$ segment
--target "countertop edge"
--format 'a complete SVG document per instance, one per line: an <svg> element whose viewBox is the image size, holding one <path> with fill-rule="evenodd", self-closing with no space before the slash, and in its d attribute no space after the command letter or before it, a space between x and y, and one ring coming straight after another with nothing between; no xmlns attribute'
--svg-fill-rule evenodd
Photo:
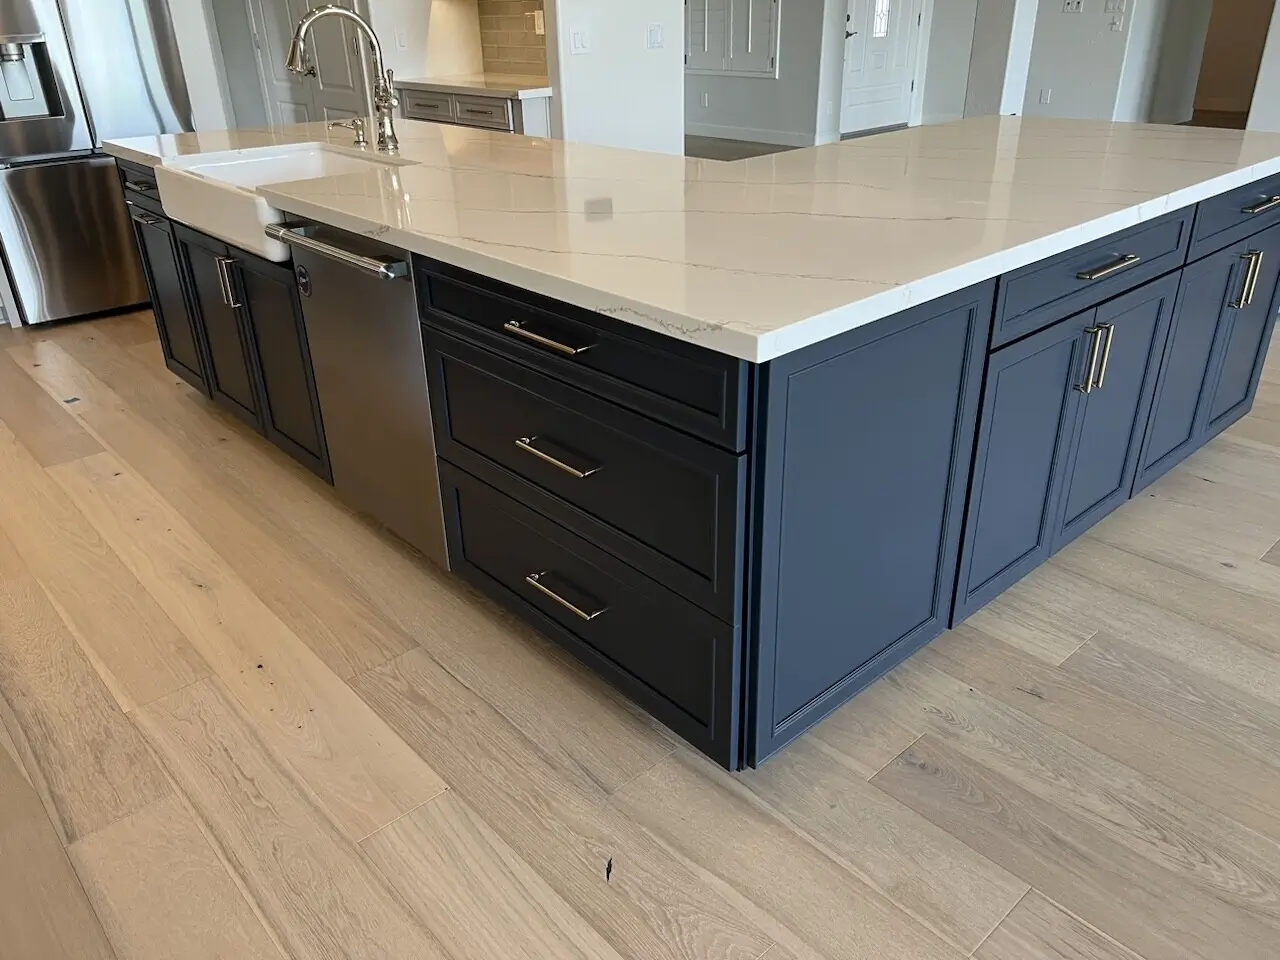
<svg viewBox="0 0 1280 960"><path fill-rule="evenodd" d="M481 96L517 100L526 100L548 98L553 95L552 87L548 84L540 86L523 87L511 86L484 87L452 82L427 79L401 79L397 78L392 85L397 89L426 92L438 92L458 95Z"/></svg>

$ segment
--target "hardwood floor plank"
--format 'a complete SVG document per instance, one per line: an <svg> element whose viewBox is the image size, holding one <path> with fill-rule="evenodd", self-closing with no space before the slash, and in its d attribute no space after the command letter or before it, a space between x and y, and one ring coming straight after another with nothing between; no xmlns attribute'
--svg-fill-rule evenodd
<svg viewBox="0 0 1280 960"><path fill-rule="evenodd" d="M1084 596L1059 579L1047 574L1042 567L1032 572L969 618L969 622L1001 640L1051 664L1059 664L1097 632L1097 623L1090 613Z"/></svg>
<svg viewBox="0 0 1280 960"><path fill-rule="evenodd" d="M184 520L109 453L53 468L49 471L185 634L251 717L259 733L311 789L351 839L357 840L446 789L443 780L261 602Z"/></svg>
<svg viewBox="0 0 1280 960"><path fill-rule="evenodd" d="M17 730L17 723L16 718L1 695L0 697L0 750L7 754L22 777L28 784L32 784L32 779L25 766L18 748L9 732L9 727L13 726Z"/></svg>
<svg viewBox="0 0 1280 960"><path fill-rule="evenodd" d="M1165 870L1157 868L1080 819L1020 787L927 733L871 782L997 862L1076 915L1149 960L1223 960L1262 960L1274 957L1275 930L1216 900L1198 893Z"/></svg>
<svg viewBox="0 0 1280 960"><path fill-rule="evenodd" d="M813 743L801 739L762 767L743 776L742 785L901 909L920 919L967 954L973 951L1025 893L1028 885L867 783L855 770L845 768ZM663 808L673 817L679 807L670 806Z"/></svg>
<svg viewBox="0 0 1280 960"><path fill-rule="evenodd" d="M1028 888L1005 874L1006 890L989 884L976 891L965 876L956 885L979 895L965 905L971 910L962 917L929 909L936 897L924 904L933 931L919 921L920 884L909 878L915 849L897 851L908 866L897 871L904 881L896 886L867 881L866 872L831 858L762 806L744 786L753 785L764 769L744 777L742 783L682 750L616 793L609 802L689 860L740 893L801 942L825 958L911 959L966 957ZM947 836L947 843L937 845L935 867L941 876L955 863L948 855L958 844ZM914 813L896 804L900 819L921 820ZM868 819L884 812L889 803L881 801ZM769 934L785 944L782 933L764 927ZM854 777L866 793L879 793ZM930 833L945 835L925 821ZM769 767L790 754L771 759Z"/></svg>
<svg viewBox="0 0 1280 960"><path fill-rule="evenodd" d="M176 796L167 797L73 844L68 852L93 906L121 960L281 960L281 955L187 810Z"/></svg>
<svg viewBox="0 0 1280 960"><path fill-rule="evenodd" d="M1280 929L1280 843L1178 794L1159 782L1023 713L931 666L927 657L898 672L901 680L934 719L930 734L1049 804L1053 804L1184 883L1235 907L1243 915Z"/></svg>
<svg viewBox="0 0 1280 960"><path fill-rule="evenodd" d="M64 407L75 402L74 395L69 395L60 401L48 395L25 376L10 357L0 351L0 418L42 467L101 452L102 447L76 420Z"/></svg>
<svg viewBox="0 0 1280 960"><path fill-rule="evenodd" d="M896 690L881 678L814 728L807 736L833 748L839 753L842 762L868 780L928 729L923 719L903 706Z"/></svg>
<svg viewBox="0 0 1280 960"><path fill-rule="evenodd" d="M458 795L446 794L420 807L362 841L360 847L442 943L452 960L543 960L549 956L569 960L620 960L619 954L571 908Z"/></svg>
<svg viewBox="0 0 1280 960"><path fill-rule="evenodd" d="M1221 477L1211 479L1201 476L1185 463L1154 482L1141 495L1151 495L1202 511L1209 517L1221 515L1234 522L1250 525L1259 530L1274 531L1280 539L1280 487L1273 484L1265 491L1246 488Z"/></svg>
<svg viewBox="0 0 1280 960"><path fill-rule="evenodd" d="M154 317L150 310L142 310L136 312L108 317L94 322L91 328L95 335L104 334L118 345L127 349L139 345L159 345L158 333Z"/></svg>
<svg viewBox="0 0 1280 960"><path fill-rule="evenodd" d="M31 573L42 583L123 710L127 710L177 689L207 674L207 667L178 630L64 494L4 426L0 424L0 488L23 491L21 497L0 497L0 522Z"/></svg>
<svg viewBox="0 0 1280 960"><path fill-rule="evenodd" d="M1249 729L1248 708L1228 704L1247 695L1220 685L1122 642L1099 635L1059 668L1052 668L964 624L923 652L919 660L1155 780L1272 838L1280 840L1280 767L1274 756L1259 758L1250 751L1242 751L1211 715L1215 704L1222 703L1225 716L1242 715L1241 726ZM1216 688L1226 696L1179 704L1179 684L1185 680L1188 692ZM1268 710L1255 714L1261 726L1278 708L1250 700Z"/></svg>
<svg viewBox="0 0 1280 960"><path fill-rule="evenodd" d="M0 750L0 937L0 957L16 960L117 960L36 793L7 752Z"/></svg>
<svg viewBox="0 0 1280 960"><path fill-rule="evenodd" d="M582 769L609 792L669 755L675 746L657 724L622 701L608 686L575 661L560 655L550 643L476 592L466 589L418 555L337 502L329 488L308 478L297 484L282 484L279 456L238 425L218 425L219 443L203 436L200 466L239 507L273 519L272 539L313 545L356 594L368 597L379 613L405 636L425 646L448 671L492 704L523 733L562 763ZM107 363L116 380L128 380L133 393L172 409L161 422L170 438L202 434L176 407L193 408L190 399L169 392L170 375L155 363L155 373L167 383L146 388L137 381L146 374L103 344L78 341L75 348L85 359ZM210 535L211 524L199 524L203 536L226 555L228 540L233 557L239 553L240 532ZM562 707L550 713L544 708L551 701Z"/></svg>
<svg viewBox="0 0 1280 960"><path fill-rule="evenodd" d="M583 772L575 776L556 766L494 710L451 677L423 651L417 649L354 680L352 684L379 714L442 774L456 793L482 815L495 832L624 957L648 960L756 960L773 942L633 822L605 804L605 793ZM608 878L605 870L610 859L615 867Z"/></svg>
<svg viewBox="0 0 1280 960"><path fill-rule="evenodd" d="M976 960L1143 960L1138 955L1074 917L1033 889L975 954Z"/></svg>
<svg viewBox="0 0 1280 960"><path fill-rule="evenodd" d="M73 842L169 794L169 785L137 734L114 703L35 580L26 579L0 585L0 694L11 708L6 712L16 727L8 730L65 844Z"/></svg>
<svg viewBox="0 0 1280 960"><path fill-rule="evenodd" d="M30 575L30 571L15 547L2 528L0 528L0 583Z"/></svg>
<svg viewBox="0 0 1280 960"><path fill-rule="evenodd" d="M204 680L138 710L133 717L159 752L293 960L345 957L446 960L447 954L392 890L271 756L216 680Z"/></svg>
<svg viewBox="0 0 1280 960"><path fill-rule="evenodd" d="M73 389L80 398L75 414L108 447L165 498L254 589L261 599L340 676L346 679L415 646L413 640L394 627L370 600L351 588L343 572L276 519L226 487L206 466L210 447L241 440L247 446L259 441L240 437L240 425L216 421L208 410L189 401L190 390L170 385L144 392L145 407L130 406L54 342L44 341L11 350L26 371L52 393ZM181 418L181 424L162 431L143 414L158 418ZM291 463L274 482L286 482L302 469Z"/></svg>

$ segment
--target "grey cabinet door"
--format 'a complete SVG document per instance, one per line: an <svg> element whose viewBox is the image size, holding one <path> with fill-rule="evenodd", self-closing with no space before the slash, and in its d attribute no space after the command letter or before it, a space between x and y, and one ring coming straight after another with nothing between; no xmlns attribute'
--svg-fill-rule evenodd
<svg viewBox="0 0 1280 960"><path fill-rule="evenodd" d="M1103 345L1093 386L1085 395L1065 473L1058 526L1051 548L1053 552L1089 528L1130 497L1178 284L1178 275L1171 275L1143 286L1096 309L1093 326Z"/></svg>
<svg viewBox="0 0 1280 960"><path fill-rule="evenodd" d="M1208 407L1206 437L1215 435L1246 414L1252 406L1275 320L1277 305L1277 288L1280 284L1280 226L1269 229L1247 241L1246 257L1256 258L1256 267L1246 304L1227 310L1220 325L1214 385Z"/></svg>
<svg viewBox="0 0 1280 960"><path fill-rule="evenodd" d="M961 621L1046 559L1051 553L1062 483L1084 393L1092 336L1089 332L1096 310L1068 319L994 353L989 362L960 566L953 621Z"/></svg>
<svg viewBox="0 0 1280 960"><path fill-rule="evenodd" d="M200 343L186 302L179 249L175 240L172 223L163 217L140 210L132 213L133 225L159 336L167 368L203 392L207 392Z"/></svg>

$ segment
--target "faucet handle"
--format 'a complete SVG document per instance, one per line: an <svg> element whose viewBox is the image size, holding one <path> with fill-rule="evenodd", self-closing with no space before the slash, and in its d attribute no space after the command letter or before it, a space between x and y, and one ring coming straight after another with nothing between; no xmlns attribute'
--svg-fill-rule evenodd
<svg viewBox="0 0 1280 960"><path fill-rule="evenodd" d="M358 117L343 121L331 121L328 125L328 129L344 128L353 130L355 134L355 146L367 146L368 142L366 134L366 120Z"/></svg>

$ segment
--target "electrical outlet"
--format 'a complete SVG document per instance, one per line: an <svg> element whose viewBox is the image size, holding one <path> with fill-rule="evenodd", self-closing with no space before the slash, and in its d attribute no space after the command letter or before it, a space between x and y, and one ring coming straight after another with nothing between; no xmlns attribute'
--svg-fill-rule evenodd
<svg viewBox="0 0 1280 960"><path fill-rule="evenodd" d="M1052 93L1052 88L1042 88L1040 91L1039 102L1044 105L1048 105L1051 103Z"/></svg>
<svg viewBox="0 0 1280 960"><path fill-rule="evenodd" d="M651 23L647 25L646 44L647 48L653 50L664 48L664 33L662 23Z"/></svg>
<svg viewBox="0 0 1280 960"><path fill-rule="evenodd" d="M1083 11L1083 0L1064 0L1063 7L1063 12L1071 14L1081 14Z"/></svg>
<svg viewBox="0 0 1280 960"><path fill-rule="evenodd" d="M587 28L583 27L572 27L570 33L570 48L571 55L583 55L590 53L590 38Z"/></svg>
<svg viewBox="0 0 1280 960"><path fill-rule="evenodd" d="M701 107L706 108L710 106L710 100L709 93L704 91L701 95Z"/></svg>

